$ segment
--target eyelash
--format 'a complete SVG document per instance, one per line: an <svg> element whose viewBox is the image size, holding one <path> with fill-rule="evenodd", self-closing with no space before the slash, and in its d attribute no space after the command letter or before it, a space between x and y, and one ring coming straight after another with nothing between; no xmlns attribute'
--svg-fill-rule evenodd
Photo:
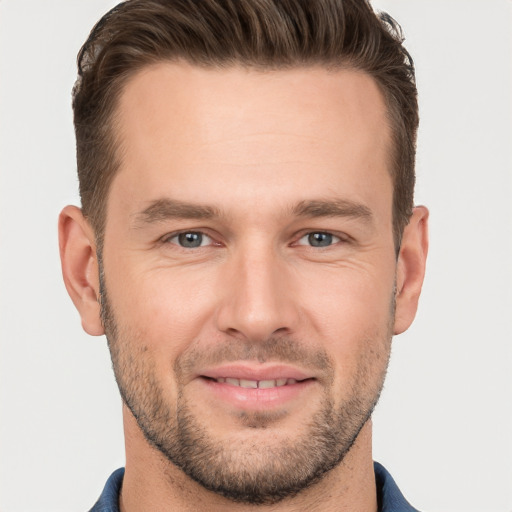
<svg viewBox="0 0 512 512"><path fill-rule="evenodd" d="M199 235L203 239L205 237L209 239L209 240L213 242L213 239L207 234L201 231L195 231L189 230L191 231L184 231L167 235L161 239L162 243L167 244L172 244L177 246L183 249L195 249L200 248L204 246L201 239L201 244L195 247L188 247L184 246L177 242L177 243L172 242L173 239L179 240L179 237L186 235ZM219 245L217 244L213 244L209 243L208 245Z"/></svg>
<svg viewBox="0 0 512 512"><path fill-rule="evenodd" d="M342 238L330 232L326 231L312 231L305 234L298 240L297 245L308 245L309 247L322 248L327 248L332 246L343 241ZM331 239L329 244L325 246L313 245L312 240L315 235L320 235L328 237ZM303 244L299 243L304 239L308 239L309 244ZM316 241L321 241L320 239Z"/></svg>
<svg viewBox="0 0 512 512"><path fill-rule="evenodd" d="M182 249L197 249L211 245L220 245L219 243L215 243L212 237L201 231L191 231L183 231L167 235L161 239L161 242L165 244L172 244L177 246ZM300 237L293 245L304 246L321 249L326 249L341 242L344 243L348 241L346 237L341 236L328 231L322 231L310 231L303 234ZM200 245L186 247L179 242L179 237L184 235L199 235L201 238ZM314 245L311 243L314 239L311 238L317 235L326 236L331 242L326 245ZM203 244L204 238L205 237L210 240L211 243ZM309 243L299 243L306 238ZM323 240L316 240L321 243ZM173 242L174 238L177 242Z"/></svg>

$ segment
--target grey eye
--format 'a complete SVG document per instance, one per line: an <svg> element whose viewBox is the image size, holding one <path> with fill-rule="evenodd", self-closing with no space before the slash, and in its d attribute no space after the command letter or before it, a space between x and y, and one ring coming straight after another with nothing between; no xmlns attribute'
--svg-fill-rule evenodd
<svg viewBox="0 0 512 512"><path fill-rule="evenodd" d="M308 241L311 246L318 247L325 247L331 245L333 237L330 233L312 233L308 235Z"/></svg>
<svg viewBox="0 0 512 512"><path fill-rule="evenodd" d="M172 238L171 241L182 247L187 248L196 248L205 245L210 242L209 237L199 232L185 232L177 235Z"/></svg>
<svg viewBox="0 0 512 512"><path fill-rule="evenodd" d="M319 248L332 246L331 245L340 241L340 238L330 233L326 232L312 232L302 237L299 241L299 245L308 245L312 247L319 247Z"/></svg>

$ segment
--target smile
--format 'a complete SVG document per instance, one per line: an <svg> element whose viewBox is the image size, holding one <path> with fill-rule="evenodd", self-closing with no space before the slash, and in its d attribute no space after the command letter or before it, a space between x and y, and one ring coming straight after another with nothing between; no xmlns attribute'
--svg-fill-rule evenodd
<svg viewBox="0 0 512 512"><path fill-rule="evenodd" d="M227 378L222 377L214 379L213 380L220 383L225 383L230 385L244 388L255 389L268 389L276 387L281 387L283 386L296 384L298 381L292 378L285 378L270 380L253 380L232 378L226 377Z"/></svg>

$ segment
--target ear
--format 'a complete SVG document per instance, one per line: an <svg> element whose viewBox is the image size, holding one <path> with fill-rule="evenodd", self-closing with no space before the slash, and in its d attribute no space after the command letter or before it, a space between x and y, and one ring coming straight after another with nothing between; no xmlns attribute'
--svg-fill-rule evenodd
<svg viewBox="0 0 512 512"><path fill-rule="evenodd" d="M99 298L99 272L94 235L92 228L84 217L80 209L74 206L67 206L62 211L59 217L59 244L62 270L65 286L71 298L81 317L83 329L89 334L97 336L105 333L101 321Z"/></svg>
<svg viewBox="0 0 512 512"><path fill-rule="evenodd" d="M408 329L415 317L424 277L428 245L428 217L429 213L426 207L420 206L414 208L410 221L404 229L397 266L396 293L396 305L394 329L394 334L399 334Z"/></svg>

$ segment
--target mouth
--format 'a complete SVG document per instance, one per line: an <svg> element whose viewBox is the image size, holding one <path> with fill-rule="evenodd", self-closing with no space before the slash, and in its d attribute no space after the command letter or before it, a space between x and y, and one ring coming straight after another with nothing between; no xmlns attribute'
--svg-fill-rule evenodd
<svg viewBox="0 0 512 512"><path fill-rule="evenodd" d="M312 389L312 385L318 380L314 377L299 369L285 365L266 364L268 365L232 364L203 370L197 379L203 383L210 398L214 401L219 401L237 409L252 410L266 410L302 402L307 392Z"/></svg>
<svg viewBox="0 0 512 512"><path fill-rule="evenodd" d="M293 378L284 378L261 380L240 379L236 378L228 377L211 378L206 376L201 377L220 383L224 383L233 386L249 389L270 389L272 388L293 385L308 379L297 380Z"/></svg>

